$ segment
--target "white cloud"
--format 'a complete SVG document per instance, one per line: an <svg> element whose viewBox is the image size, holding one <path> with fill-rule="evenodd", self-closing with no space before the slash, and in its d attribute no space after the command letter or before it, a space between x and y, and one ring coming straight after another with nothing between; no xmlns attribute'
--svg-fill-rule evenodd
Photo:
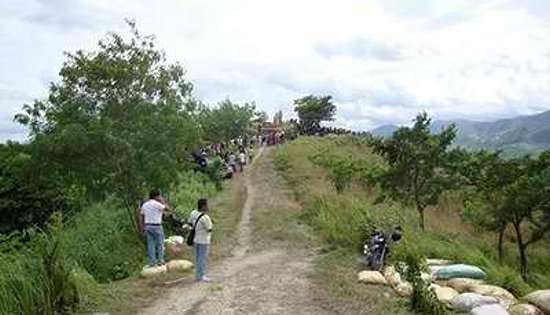
<svg viewBox="0 0 550 315"><path fill-rule="evenodd" d="M124 17L135 18L142 33L153 33L170 58L182 62L188 71L188 78L195 83L197 96L211 103L229 97L237 101L256 101L259 107L271 113L282 108L288 116L292 113L292 100L309 93L332 94L340 107L336 125L364 129L387 123L407 123L418 110L426 110L441 119L455 118L492 119L550 109L550 3L545 0L446 0L399 1L395 0L362 1L358 0L326 1L183 0L179 1L167 0L152 1L140 0L30 1L4 0L0 7L0 139L25 137L20 128L9 121L23 104L44 96L49 81L54 79L64 58L61 52L91 47L109 30L124 31Z"/></svg>

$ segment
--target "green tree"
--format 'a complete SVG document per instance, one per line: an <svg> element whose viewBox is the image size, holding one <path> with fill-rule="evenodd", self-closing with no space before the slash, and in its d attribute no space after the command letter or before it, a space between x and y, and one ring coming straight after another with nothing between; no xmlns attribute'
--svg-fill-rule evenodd
<svg viewBox="0 0 550 315"><path fill-rule="evenodd" d="M499 261L502 262L503 258L503 247L504 235L510 221L510 213L506 210L507 194L506 188L511 184L515 182L522 173L519 162L515 160L505 160L501 158L499 152L495 152L480 151L472 153L461 150L454 150L454 171L462 175L462 179L461 185L464 185L465 196L464 201L465 207L463 211L463 217L483 230L495 232L498 234L498 241L497 246Z"/></svg>
<svg viewBox="0 0 550 315"><path fill-rule="evenodd" d="M332 101L332 96L319 96L309 95L293 101L295 106L294 110L298 115L302 128L309 129L315 129L319 128L322 121L332 121L336 112L336 105Z"/></svg>
<svg viewBox="0 0 550 315"><path fill-rule="evenodd" d="M550 151L546 151L536 159L525 157L520 159L523 172L515 182L507 187L507 199L506 210L511 223L515 231L519 255L520 272L525 280L527 279L528 263L528 257L527 252L529 247L541 240L550 232Z"/></svg>
<svg viewBox="0 0 550 315"><path fill-rule="evenodd" d="M167 188L180 168L186 150L199 144L199 129L194 114L196 103L191 96L192 86L184 77L184 70L181 65L168 63L165 54L155 48L155 42L153 36L141 36L133 22L128 22L131 32L128 40L118 34L112 33L99 42L97 50L87 52L81 50L74 53L67 53L67 58L60 71L60 82L52 83L47 98L32 105L25 105L23 114L18 114L14 119L30 127L32 157L43 176L61 179L69 186L75 185L86 188L87 196L101 198L108 194L115 193L123 199L130 213L134 211L136 203L146 190L152 187Z"/></svg>
<svg viewBox="0 0 550 315"><path fill-rule="evenodd" d="M262 112L256 112L256 108L254 103L246 103L243 105L231 102L228 98L220 103L217 107L211 108L204 105L200 107L200 112L199 117L204 139L211 142L227 141L250 133L254 121L262 118Z"/></svg>
<svg viewBox="0 0 550 315"><path fill-rule="evenodd" d="M59 211L66 214L77 206L72 200L71 196L77 195L69 187L65 187L54 179L41 178L35 170L30 152L30 144L9 143L0 145L0 215L3 219L0 225L0 233L9 233L13 231L20 231L34 225L43 225L54 211Z"/></svg>
<svg viewBox="0 0 550 315"><path fill-rule="evenodd" d="M429 128L431 120L426 113L419 113L415 119L413 127L401 127L394 133L392 138L386 139L379 139L373 142L374 152L382 155L387 160L389 167L380 177L381 186L388 195L407 204L413 204L419 215L420 228L424 231L424 212L427 206L437 204L440 194L452 186L452 180L443 168L448 154L448 150L456 134L454 125L447 127L439 134L431 134Z"/></svg>
<svg viewBox="0 0 550 315"><path fill-rule="evenodd" d="M498 252L499 258L502 262L504 234L508 226L512 226L515 232L518 251L520 272L526 281L527 277L528 257L527 253L528 247L542 239L550 230L550 152L545 152L535 159L528 156L506 160L500 157L499 153L492 153L482 151L466 155L462 164L456 164L458 170L464 176L467 194L465 211L466 217L485 230L493 231L498 233Z"/></svg>

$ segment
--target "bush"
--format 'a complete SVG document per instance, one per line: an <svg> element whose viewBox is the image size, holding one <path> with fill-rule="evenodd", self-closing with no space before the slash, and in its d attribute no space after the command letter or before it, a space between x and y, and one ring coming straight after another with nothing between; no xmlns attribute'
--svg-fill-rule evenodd
<svg viewBox="0 0 550 315"><path fill-rule="evenodd" d="M74 266L66 256L62 230L61 215L54 214L51 221L47 226L47 231L33 230L28 230L20 236L16 236L1 243L0 254L0 314L64 314L74 310L79 303L83 292L79 290L74 271Z"/></svg>
<svg viewBox="0 0 550 315"><path fill-rule="evenodd" d="M133 228L127 212L115 198L109 198L105 201L93 205L75 217L67 231L67 246L68 254L74 261L99 282L107 282L124 278L129 276L139 269L144 259L144 246Z"/></svg>
<svg viewBox="0 0 550 315"><path fill-rule="evenodd" d="M403 263L396 264L398 272L404 276L405 280L409 282L412 286L413 290L410 300L410 309L420 314L433 315L447 315L449 312L442 303L439 302L434 292L429 289L429 282L424 281L421 276L421 272L424 271L423 258L418 252L407 250L407 247L401 247L401 250L396 252L394 259Z"/></svg>
<svg viewBox="0 0 550 315"><path fill-rule="evenodd" d="M353 178L355 169L355 165L353 160L352 160L351 156L343 157L342 158L324 153L320 153L310 157L310 161L314 164L322 166L329 170L329 176L332 183L338 193L342 193L350 184Z"/></svg>

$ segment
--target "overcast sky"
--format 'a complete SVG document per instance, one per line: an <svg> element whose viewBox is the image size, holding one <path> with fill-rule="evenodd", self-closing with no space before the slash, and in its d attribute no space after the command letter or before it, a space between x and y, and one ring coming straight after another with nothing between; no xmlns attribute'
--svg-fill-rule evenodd
<svg viewBox="0 0 550 315"><path fill-rule="evenodd" d="M0 0L0 141L25 139L26 131L11 120L24 104L45 96L49 82L57 80L57 74L64 59L63 52L85 48L90 49L109 31L126 32L125 16L136 20L141 33L156 35L159 47L165 50L170 59L180 61L187 70L187 78L195 84L195 96L212 104L228 97L235 101L253 101L270 115L281 108L288 117L292 112L292 100L311 93L333 95L338 108L336 125L361 130L390 123L407 124L419 110L426 110L437 119L468 118L478 120L490 120L522 114L531 114L550 109L550 0L355 0L324 1L320 0L82 0Z"/></svg>

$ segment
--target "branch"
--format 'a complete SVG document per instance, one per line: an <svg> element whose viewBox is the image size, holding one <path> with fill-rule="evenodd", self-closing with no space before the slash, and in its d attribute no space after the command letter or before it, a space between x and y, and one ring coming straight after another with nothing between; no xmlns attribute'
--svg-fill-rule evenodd
<svg viewBox="0 0 550 315"><path fill-rule="evenodd" d="M525 246L529 246L529 245L534 243L542 239L545 234L550 231L550 222L547 222L546 225L545 225L538 229L534 232L533 233L529 239L525 244Z"/></svg>

